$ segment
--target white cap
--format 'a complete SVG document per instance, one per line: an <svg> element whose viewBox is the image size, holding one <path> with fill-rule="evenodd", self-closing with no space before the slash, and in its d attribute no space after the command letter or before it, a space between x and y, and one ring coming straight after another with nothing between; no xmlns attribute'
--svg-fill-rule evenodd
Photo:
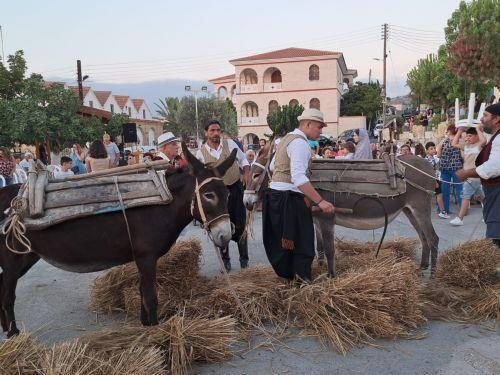
<svg viewBox="0 0 500 375"><path fill-rule="evenodd" d="M179 141L179 138L174 136L175 135L171 132L167 132L162 134L158 137L158 146L169 143L175 141Z"/></svg>

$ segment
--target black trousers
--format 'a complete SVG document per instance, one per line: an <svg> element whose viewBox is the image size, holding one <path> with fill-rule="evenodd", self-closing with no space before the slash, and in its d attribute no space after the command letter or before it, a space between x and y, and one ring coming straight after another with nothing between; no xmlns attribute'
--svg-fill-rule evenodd
<svg viewBox="0 0 500 375"><path fill-rule="evenodd" d="M240 258L239 257L240 262L248 262L248 249L246 236L241 236L244 234L246 227L246 209L243 202L244 189L242 183L238 180L237 182L226 187L229 191L228 205L228 209L230 220L233 224L235 228L235 231L232 237L233 241L237 242ZM230 259L228 247L221 249L221 254L224 261L229 261Z"/></svg>
<svg viewBox="0 0 500 375"><path fill-rule="evenodd" d="M314 228L310 208L306 206L303 195L295 192L269 189L264 193L263 206L263 239L267 257L275 272L278 276L292 280L297 277L306 280L311 280L311 265L315 255L314 248ZM283 248L283 238L293 242L293 249Z"/></svg>

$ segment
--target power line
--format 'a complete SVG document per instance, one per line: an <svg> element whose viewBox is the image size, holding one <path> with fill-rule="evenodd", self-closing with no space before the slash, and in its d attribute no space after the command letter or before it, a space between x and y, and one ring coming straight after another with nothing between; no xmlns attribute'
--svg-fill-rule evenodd
<svg viewBox="0 0 500 375"><path fill-rule="evenodd" d="M427 30L409 27L405 26L397 25L390 24L391 28L396 29L408 30L413 32L416 31L427 34L431 34L442 35L442 31Z"/></svg>

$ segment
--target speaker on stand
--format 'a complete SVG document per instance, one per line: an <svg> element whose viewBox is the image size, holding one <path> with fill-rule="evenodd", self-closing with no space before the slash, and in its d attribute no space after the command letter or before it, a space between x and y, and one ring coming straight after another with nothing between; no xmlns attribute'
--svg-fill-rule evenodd
<svg viewBox="0 0 500 375"><path fill-rule="evenodd" d="M137 138L137 134L136 123L125 123L122 125L123 141L125 143L137 143L138 139Z"/></svg>

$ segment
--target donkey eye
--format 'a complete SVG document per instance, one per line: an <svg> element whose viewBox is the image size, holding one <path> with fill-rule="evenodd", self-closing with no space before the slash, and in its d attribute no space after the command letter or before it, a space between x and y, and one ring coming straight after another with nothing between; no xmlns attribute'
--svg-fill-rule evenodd
<svg viewBox="0 0 500 375"><path fill-rule="evenodd" d="M206 200L211 200L215 199L215 194L212 192L208 192L203 194L204 198L208 199Z"/></svg>

